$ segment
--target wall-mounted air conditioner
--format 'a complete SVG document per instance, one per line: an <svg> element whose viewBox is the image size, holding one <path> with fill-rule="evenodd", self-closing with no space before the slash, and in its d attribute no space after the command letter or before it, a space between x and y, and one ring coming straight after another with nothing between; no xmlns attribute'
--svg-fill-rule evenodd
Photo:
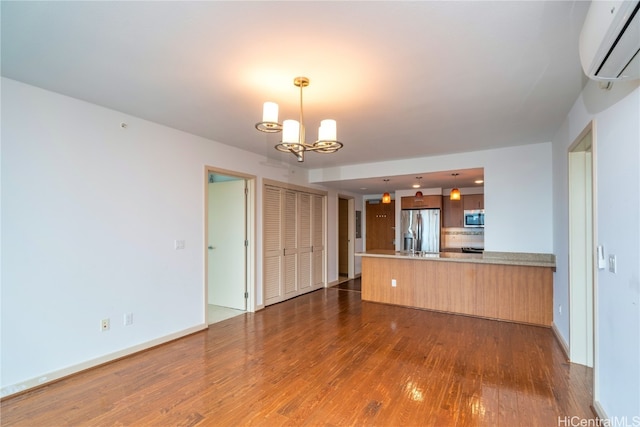
<svg viewBox="0 0 640 427"><path fill-rule="evenodd" d="M640 78L640 0L612 1L596 1L591 2L580 37L579 49L582 66L585 73L589 78L597 80L631 80Z"/></svg>

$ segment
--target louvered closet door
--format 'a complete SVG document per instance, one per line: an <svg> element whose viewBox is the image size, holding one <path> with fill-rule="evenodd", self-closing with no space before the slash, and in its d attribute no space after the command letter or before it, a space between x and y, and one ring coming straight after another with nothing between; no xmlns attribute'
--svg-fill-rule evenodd
<svg viewBox="0 0 640 427"><path fill-rule="evenodd" d="M298 247L297 236L297 193L289 190L284 190L284 213L283 218L284 222L282 225L283 229L284 247L284 294L285 298L298 293L297 282Z"/></svg>
<svg viewBox="0 0 640 427"><path fill-rule="evenodd" d="M305 193L298 193L298 217L299 221L298 228L299 279L298 287L301 292L305 292L312 288L312 229L311 225L312 221L311 210L311 194Z"/></svg>
<svg viewBox="0 0 640 427"><path fill-rule="evenodd" d="M266 186L264 192L264 280L265 304L276 302L282 300L283 294L282 284L283 280L283 253L284 255L282 240L282 189Z"/></svg>
<svg viewBox="0 0 640 427"><path fill-rule="evenodd" d="M312 286L315 288L324 286L325 282L325 266L324 262L325 256L325 227L324 214L325 210L324 206L325 196L311 195L312 233Z"/></svg>

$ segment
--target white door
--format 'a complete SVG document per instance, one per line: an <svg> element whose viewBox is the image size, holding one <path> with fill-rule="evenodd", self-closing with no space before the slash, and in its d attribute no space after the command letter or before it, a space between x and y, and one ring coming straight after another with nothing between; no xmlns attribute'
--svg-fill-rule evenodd
<svg viewBox="0 0 640 427"><path fill-rule="evenodd" d="M309 290L312 286L312 267L313 263L312 254L311 201L311 194L307 193L298 193L298 239L299 268L298 289L302 292Z"/></svg>
<svg viewBox="0 0 640 427"><path fill-rule="evenodd" d="M325 196L313 195L312 198L312 249L313 257L312 276L313 288L324 287L325 283L325 225L325 219L324 215L325 209Z"/></svg>
<svg viewBox="0 0 640 427"><path fill-rule="evenodd" d="M240 179L231 181L208 183L208 196L208 303L241 310L246 310L246 301L245 297L246 287L246 251L245 242L246 236L245 181Z"/></svg>

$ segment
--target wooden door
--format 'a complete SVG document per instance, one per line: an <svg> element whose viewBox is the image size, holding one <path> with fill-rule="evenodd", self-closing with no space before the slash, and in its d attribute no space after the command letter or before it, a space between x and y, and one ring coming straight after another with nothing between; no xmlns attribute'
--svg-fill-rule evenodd
<svg viewBox="0 0 640 427"><path fill-rule="evenodd" d="M394 250L395 246L394 242L395 236L395 202L393 199L391 203L385 204L378 202L367 201L366 206L366 250Z"/></svg>
<svg viewBox="0 0 640 427"><path fill-rule="evenodd" d="M349 228L348 217L349 213L348 210L349 200L340 198L339 201L338 242L338 272L340 276L348 276L349 268Z"/></svg>

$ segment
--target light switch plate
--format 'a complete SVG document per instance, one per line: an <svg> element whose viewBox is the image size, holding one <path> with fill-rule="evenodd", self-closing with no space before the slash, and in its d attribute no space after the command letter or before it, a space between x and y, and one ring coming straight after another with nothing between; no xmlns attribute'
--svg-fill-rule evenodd
<svg viewBox="0 0 640 427"><path fill-rule="evenodd" d="M610 255L609 256L609 271L612 273L617 273L617 262L616 255L612 254Z"/></svg>
<svg viewBox="0 0 640 427"><path fill-rule="evenodd" d="M606 264L603 245L598 245L597 248L597 253L598 269L603 270L606 268Z"/></svg>

